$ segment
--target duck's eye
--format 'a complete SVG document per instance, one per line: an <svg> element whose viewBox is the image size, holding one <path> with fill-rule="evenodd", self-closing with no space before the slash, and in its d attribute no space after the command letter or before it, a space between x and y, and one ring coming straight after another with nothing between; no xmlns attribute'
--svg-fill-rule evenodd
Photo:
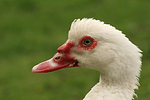
<svg viewBox="0 0 150 100"><path fill-rule="evenodd" d="M84 45L86 45L87 46L92 44L92 40L88 39L84 40Z"/></svg>
<svg viewBox="0 0 150 100"><path fill-rule="evenodd" d="M81 38L77 47L82 50L87 50L95 48L96 44L97 46L97 41L95 41L92 37L88 36L85 36Z"/></svg>

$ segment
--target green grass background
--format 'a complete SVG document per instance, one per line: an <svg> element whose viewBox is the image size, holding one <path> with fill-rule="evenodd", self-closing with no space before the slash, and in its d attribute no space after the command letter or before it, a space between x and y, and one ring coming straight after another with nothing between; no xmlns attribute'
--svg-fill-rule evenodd
<svg viewBox="0 0 150 100"><path fill-rule="evenodd" d="M31 69L34 65L50 58L55 54L58 47L66 41L69 28L72 21L77 18L90 17L96 18L101 20L114 26L118 29L123 31L130 40L140 48L143 52L143 63L141 76L140 81L141 86L137 92L138 96L135 100L150 100L150 0L0 0L0 100L81 100L90 89L93 85L97 83L99 79L99 72L90 69L80 68L63 69L61 70L49 73L33 74L31 73Z"/></svg>

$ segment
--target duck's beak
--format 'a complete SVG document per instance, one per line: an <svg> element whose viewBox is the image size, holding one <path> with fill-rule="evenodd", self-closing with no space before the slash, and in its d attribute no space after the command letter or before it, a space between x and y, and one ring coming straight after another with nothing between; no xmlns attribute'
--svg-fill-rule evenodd
<svg viewBox="0 0 150 100"><path fill-rule="evenodd" d="M58 53L56 53L53 58L52 58L37 65L36 65L32 68L32 72L35 73L43 73L50 72L64 68L73 67L78 67L78 63L77 60L76 60L72 58L68 59L68 57L67 59L65 55Z"/></svg>
<svg viewBox="0 0 150 100"><path fill-rule="evenodd" d="M57 49L58 53L55 54L52 58L37 65L32 68L32 72L35 73L43 73L50 72L64 68L71 67L78 67L78 62L75 58L70 56L70 49L68 51L68 48L73 48L71 47L74 46L69 44L71 43L66 43Z"/></svg>

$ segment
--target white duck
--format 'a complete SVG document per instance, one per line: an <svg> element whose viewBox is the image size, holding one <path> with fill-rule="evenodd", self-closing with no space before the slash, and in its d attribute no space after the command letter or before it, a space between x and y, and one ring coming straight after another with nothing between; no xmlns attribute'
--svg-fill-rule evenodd
<svg viewBox="0 0 150 100"><path fill-rule="evenodd" d="M74 20L74 21L71 26L71 28L68 35L68 39L62 46L57 49L58 53L55 54L54 57L33 67L32 72L34 73L38 73L49 72L68 67L84 67L94 69L98 71L100 71L101 75L100 76L100 80L91 90L85 97L83 100L132 100L134 95L135 95L134 90L138 89L139 81L138 83L138 78L140 74L141 66L141 58L142 54L140 49L128 40L122 32L113 27L98 20L92 19L93 18L87 19L85 18L80 20L81 19Z"/></svg>

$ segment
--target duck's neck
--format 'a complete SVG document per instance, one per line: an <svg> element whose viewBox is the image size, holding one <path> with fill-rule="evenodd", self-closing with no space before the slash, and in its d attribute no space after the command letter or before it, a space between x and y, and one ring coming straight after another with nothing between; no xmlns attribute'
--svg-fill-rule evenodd
<svg viewBox="0 0 150 100"><path fill-rule="evenodd" d="M110 71L110 72L105 74L101 73L99 84L98 82L85 97L83 100L132 100L134 95L135 95L134 90L134 89L138 89L138 79L137 77L139 73L139 71L129 70L131 71L126 70L125 71L126 67L124 67L125 69L121 69L119 72L119 69L115 71ZM127 66L130 67L132 66Z"/></svg>
<svg viewBox="0 0 150 100"><path fill-rule="evenodd" d="M134 93L134 89L138 87L137 86L134 82L132 82L129 80L130 83L124 82L119 81L119 79L118 79L118 83L115 79L109 80L107 80L107 78L105 76L101 75L100 82L96 84L86 96L83 100L132 100L133 98Z"/></svg>

